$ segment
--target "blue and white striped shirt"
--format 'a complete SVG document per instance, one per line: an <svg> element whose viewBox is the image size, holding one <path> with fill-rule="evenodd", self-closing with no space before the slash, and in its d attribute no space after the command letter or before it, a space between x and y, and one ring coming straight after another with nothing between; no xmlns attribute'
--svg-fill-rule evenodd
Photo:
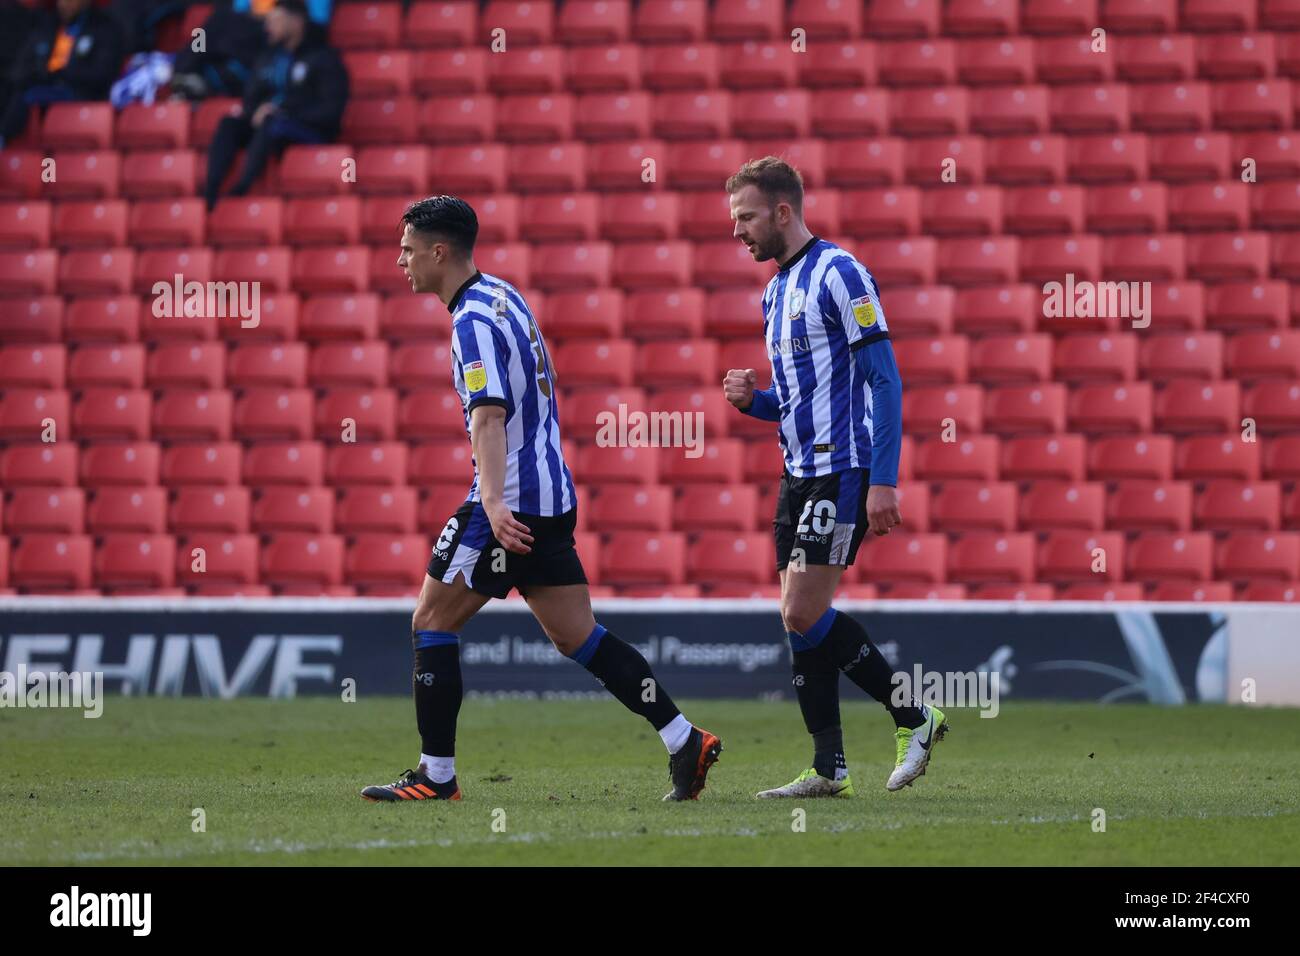
<svg viewBox="0 0 1300 956"><path fill-rule="evenodd" d="M779 436L789 473L796 478L821 476L852 468L872 469L872 483L895 483L901 427L897 408L889 408L886 447L873 450L876 395L890 394L892 405L898 374L878 375L873 365L879 357L853 354L878 343L888 353L884 365L893 366L887 324L874 277L850 253L830 242L814 237L769 282L762 297L765 341L772 368L773 388L756 393L749 414L779 421Z"/></svg>
<svg viewBox="0 0 1300 956"><path fill-rule="evenodd" d="M562 455L558 406L553 371L545 345L533 315L517 289L499 277L476 273L459 289L448 306L452 316L453 383L461 398L468 435L472 410L480 405L491 404L505 408L506 460L503 500L512 511L541 516L558 516L576 507L574 482ZM467 501L481 501L477 461L475 476Z"/></svg>

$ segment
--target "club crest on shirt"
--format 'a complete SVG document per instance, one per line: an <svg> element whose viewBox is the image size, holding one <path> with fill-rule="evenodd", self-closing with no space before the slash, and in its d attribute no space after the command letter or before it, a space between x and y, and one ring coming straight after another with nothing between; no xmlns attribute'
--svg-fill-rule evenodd
<svg viewBox="0 0 1300 956"><path fill-rule="evenodd" d="M76 50L79 55L85 55L90 51L93 45L93 38L87 34L79 38L77 43Z"/></svg>
<svg viewBox="0 0 1300 956"><path fill-rule="evenodd" d="M876 323L877 317L875 309L868 294L851 300L851 305L856 321L861 327L868 328Z"/></svg>
<svg viewBox="0 0 1300 956"><path fill-rule="evenodd" d="M790 296L789 317L794 318L798 316L803 310L805 303L805 293L800 289L797 288L792 291Z"/></svg>
<svg viewBox="0 0 1300 956"><path fill-rule="evenodd" d="M307 72L307 64L303 62L297 62L292 66L291 77L292 81L296 84L301 83L305 77Z"/></svg>
<svg viewBox="0 0 1300 956"><path fill-rule="evenodd" d="M472 392L482 390L487 385L487 374L482 360L465 364L464 369L465 384L468 390Z"/></svg>

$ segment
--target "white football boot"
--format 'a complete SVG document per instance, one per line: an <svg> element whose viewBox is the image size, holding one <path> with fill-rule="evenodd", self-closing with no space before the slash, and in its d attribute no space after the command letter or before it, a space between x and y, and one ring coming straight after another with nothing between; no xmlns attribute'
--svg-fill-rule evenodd
<svg viewBox="0 0 1300 956"><path fill-rule="evenodd" d="M927 722L916 729L897 728L895 733L897 745L895 768L887 781L888 791L896 791L910 785L920 776L925 774L934 745L945 736L949 729L944 713L936 707L930 705L927 709Z"/></svg>
<svg viewBox="0 0 1300 956"><path fill-rule="evenodd" d="M814 769L810 768L803 772L792 782L784 786L756 793L757 798L792 798L845 797L854 795L851 779L846 775L842 780L834 780L821 776Z"/></svg>

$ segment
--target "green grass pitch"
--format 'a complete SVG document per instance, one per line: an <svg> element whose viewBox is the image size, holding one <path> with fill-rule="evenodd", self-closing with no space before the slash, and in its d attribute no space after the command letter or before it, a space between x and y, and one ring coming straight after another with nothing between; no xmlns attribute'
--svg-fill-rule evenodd
<svg viewBox="0 0 1300 956"><path fill-rule="evenodd" d="M892 795L883 788L893 762L892 726L879 706L857 701L843 705L846 746L858 795L846 800L756 801L755 791L788 782L810 762L810 745L794 702L686 700L686 715L723 737L726 749L699 803L665 804L667 758L656 734L612 701L466 701L460 717L458 769L465 800L457 803L370 804L357 795L362 785L391 782L419 753L412 703L402 698L219 701L109 697L98 721L69 710L0 710L0 864L328 865L623 864L869 864L1293 865L1300 838L1300 721L1295 710L1006 703L995 719L980 719L975 711L950 710L952 733L938 747L928 773L914 787ZM1093 832L1094 807L1106 811L1106 832ZM194 808L205 810L206 832L193 832ZM795 833L795 809L806 811L805 831Z"/></svg>

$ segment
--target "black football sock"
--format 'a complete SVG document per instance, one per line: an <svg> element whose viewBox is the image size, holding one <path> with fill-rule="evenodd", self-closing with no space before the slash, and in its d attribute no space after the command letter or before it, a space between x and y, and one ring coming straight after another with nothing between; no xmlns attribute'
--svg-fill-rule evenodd
<svg viewBox="0 0 1300 956"><path fill-rule="evenodd" d="M414 632L414 665L413 686L418 728L422 742L422 753L432 756L453 757L458 714L463 696L463 686L460 663L458 635L447 632L423 630Z"/></svg>
<svg viewBox="0 0 1300 956"><path fill-rule="evenodd" d="M822 645L831 661L853 682L886 708L897 726L913 729L925 723L925 716L918 702L912 697L904 706L896 706L893 701L893 669L871 641L864 628L848 615L830 608L822 620L830 617Z"/></svg>
<svg viewBox="0 0 1300 956"><path fill-rule="evenodd" d="M662 730L680 714L668 693L656 680L649 664L637 650L597 623L591 634L580 648L569 656L594 675L607 690L629 710L647 719L657 731Z"/></svg>
<svg viewBox="0 0 1300 956"><path fill-rule="evenodd" d="M839 670L829 660L820 647L807 650L792 650L793 684L805 725L814 742L814 769L820 775L834 780L836 766L845 766L844 762L839 703Z"/></svg>

